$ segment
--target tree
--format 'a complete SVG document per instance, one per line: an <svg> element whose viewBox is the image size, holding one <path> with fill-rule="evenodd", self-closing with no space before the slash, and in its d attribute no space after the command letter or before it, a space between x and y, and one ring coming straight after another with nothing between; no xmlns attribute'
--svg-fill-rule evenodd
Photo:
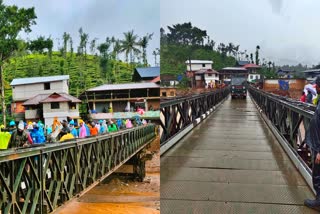
<svg viewBox="0 0 320 214"><path fill-rule="evenodd" d="M45 49L47 49L49 55L49 57L52 51L53 46L53 42L51 38L47 38L47 39L43 36L41 36L36 39L29 42L28 42L27 46L29 51L30 50L32 52L37 52L41 54L43 54Z"/></svg>
<svg viewBox="0 0 320 214"><path fill-rule="evenodd" d="M207 35L206 31L192 26L191 22L187 22L189 23L177 24L172 26L168 26L169 31L170 31L166 36L167 39L169 43L174 44L193 45L199 45L199 46L204 44L204 40L207 36Z"/></svg>
<svg viewBox="0 0 320 214"><path fill-rule="evenodd" d="M79 32L80 40L80 42L78 48L78 55L83 55L83 53L86 57L87 51L87 45L89 37L89 35L83 32L83 31L82 27L81 27L78 32Z"/></svg>
<svg viewBox="0 0 320 214"><path fill-rule="evenodd" d="M141 45L142 51L142 57L144 66L148 66L147 58L147 54L146 49L150 40L152 39L153 33L151 34L147 34L147 35L142 37L139 42L140 47Z"/></svg>
<svg viewBox="0 0 320 214"><path fill-rule="evenodd" d="M160 55L160 50L161 49L157 48L153 51L152 55L153 54L155 58L155 66L159 65L157 63L157 55Z"/></svg>
<svg viewBox="0 0 320 214"><path fill-rule="evenodd" d="M250 57L251 63L254 63L253 57L253 53L250 53Z"/></svg>
<svg viewBox="0 0 320 214"><path fill-rule="evenodd" d="M107 70L109 55L109 49L111 45L111 43L109 39L107 38L105 42L98 45L97 50L99 51L100 55L100 63L101 71L101 76L105 78L108 82L108 74ZM111 76L109 79L109 82L111 82Z"/></svg>
<svg viewBox="0 0 320 214"><path fill-rule="evenodd" d="M255 64L258 65L260 64L259 55L260 46L258 45L256 46L255 59L255 61L256 59Z"/></svg>
<svg viewBox="0 0 320 214"><path fill-rule="evenodd" d="M90 51L93 56L95 53L96 43L98 39L99 38L94 38L90 43Z"/></svg>
<svg viewBox="0 0 320 214"><path fill-rule="evenodd" d="M73 42L72 37L70 37L69 42L70 49L70 53L71 59L73 56L73 50L74 52L73 47Z"/></svg>
<svg viewBox="0 0 320 214"><path fill-rule="evenodd" d="M127 63L128 61L128 57L130 54L130 63L133 63L134 59L134 55L136 55L140 53L140 51L138 48L139 45L137 41L138 37L139 36L135 35L133 30L124 33L125 39L121 41L121 52L125 52L126 60Z"/></svg>
<svg viewBox="0 0 320 214"><path fill-rule="evenodd" d="M4 86L5 82L3 73L4 71L4 63L8 62L8 60L12 57L14 53L18 48L19 42L17 38L18 34L22 31L27 32L31 32L31 26L37 23L35 20L37 17L34 10L34 7L30 8L19 8L15 5L11 6L4 5L2 0L0 0L0 18L1 22L0 27L0 69L1 89L2 111L3 121L3 125L6 126L6 108L5 99Z"/></svg>
<svg viewBox="0 0 320 214"><path fill-rule="evenodd" d="M66 60L67 52L67 46L68 42L71 37L70 38L70 34L69 34L65 32L64 31L63 38L63 55Z"/></svg>

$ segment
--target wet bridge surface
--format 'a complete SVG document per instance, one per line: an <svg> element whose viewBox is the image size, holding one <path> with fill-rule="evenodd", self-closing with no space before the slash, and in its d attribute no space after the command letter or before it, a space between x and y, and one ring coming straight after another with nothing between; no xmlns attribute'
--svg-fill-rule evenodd
<svg viewBox="0 0 320 214"><path fill-rule="evenodd" d="M236 99L238 100L227 99L220 108L192 131L176 145L161 157L161 213L280 213L317 213L303 205L304 198L314 198L313 193L272 134L262 120L253 102L249 96L246 100Z"/></svg>

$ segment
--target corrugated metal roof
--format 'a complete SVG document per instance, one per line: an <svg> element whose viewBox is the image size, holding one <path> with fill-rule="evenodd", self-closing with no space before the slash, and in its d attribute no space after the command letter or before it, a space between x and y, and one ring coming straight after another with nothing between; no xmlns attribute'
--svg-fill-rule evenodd
<svg viewBox="0 0 320 214"><path fill-rule="evenodd" d="M243 61L239 60L241 61L237 61L237 64L241 66L248 64L250 64L250 61Z"/></svg>
<svg viewBox="0 0 320 214"><path fill-rule="evenodd" d="M160 75L160 67L145 67L143 68L136 68L136 70L139 74L141 78L150 77L156 77Z"/></svg>
<svg viewBox="0 0 320 214"><path fill-rule="evenodd" d="M33 105L37 105L40 103L60 102L68 102L77 103L81 103L82 101L78 99L77 98L65 93L55 93L51 94L40 94L33 97L23 103L24 106ZM54 96L55 94L59 96L55 97Z"/></svg>
<svg viewBox="0 0 320 214"><path fill-rule="evenodd" d="M13 86L19 85L32 84L37 83L52 82L64 80L69 80L69 75L61 75L57 76L52 76L40 77L22 78L13 79L10 85Z"/></svg>
<svg viewBox="0 0 320 214"><path fill-rule="evenodd" d="M304 73L315 72L320 72L320 69L309 69L311 70L307 70L303 71Z"/></svg>
<svg viewBox="0 0 320 214"><path fill-rule="evenodd" d="M159 88L159 85L156 84L151 82L146 82L148 83L136 83L118 84L107 84L103 85L93 88L86 90L89 91L101 91L118 90L136 89L151 88Z"/></svg>
<svg viewBox="0 0 320 214"><path fill-rule="evenodd" d="M191 62L191 64L213 64L213 61L207 60L190 60ZM188 64L190 63L189 60L186 60L185 63Z"/></svg>
<svg viewBox="0 0 320 214"><path fill-rule="evenodd" d="M226 67L220 70L236 70L243 71L247 71L247 69L242 67Z"/></svg>

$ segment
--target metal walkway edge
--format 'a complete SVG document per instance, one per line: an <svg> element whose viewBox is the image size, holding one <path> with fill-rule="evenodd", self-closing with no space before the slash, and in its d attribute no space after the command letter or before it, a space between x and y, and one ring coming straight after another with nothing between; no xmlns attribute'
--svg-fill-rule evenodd
<svg viewBox="0 0 320 214"><path fill-rule="evenodd" d="M255 106L250 98L243 100L233 100L229 97L218 110L205 121L199 125L169 151L161 157L161 213L167 214L172 213L268 213L298 213L318 213L303 206L304 199L314 197L312 192L278 142L262 120Z"/></svg>

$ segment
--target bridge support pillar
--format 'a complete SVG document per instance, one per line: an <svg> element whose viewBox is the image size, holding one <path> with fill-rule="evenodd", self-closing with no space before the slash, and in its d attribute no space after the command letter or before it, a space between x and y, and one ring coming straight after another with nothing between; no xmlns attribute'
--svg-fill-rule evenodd
<svg viewBox="0 0 320 214"><path fill-rule="evenodd" d="M151 154L145 149L143 149L136 154L121 167L115 172L122 175L126 175L141 182L142 182L146 174L145 167L145 163L146 161L151 159L152 158L152 154Z"/></svg>

